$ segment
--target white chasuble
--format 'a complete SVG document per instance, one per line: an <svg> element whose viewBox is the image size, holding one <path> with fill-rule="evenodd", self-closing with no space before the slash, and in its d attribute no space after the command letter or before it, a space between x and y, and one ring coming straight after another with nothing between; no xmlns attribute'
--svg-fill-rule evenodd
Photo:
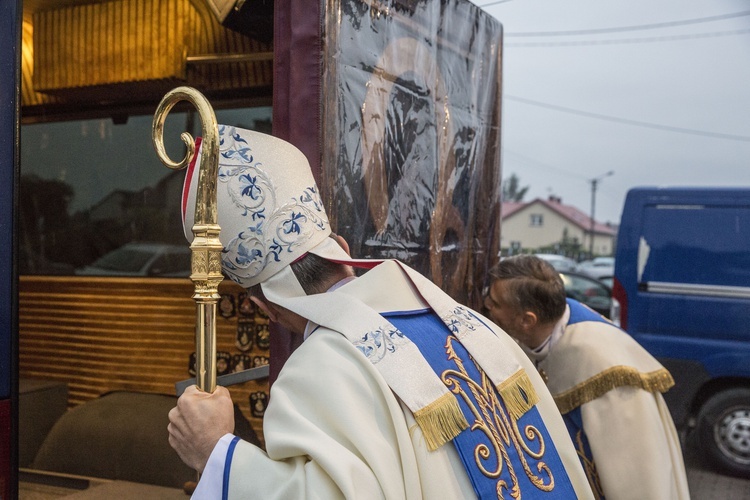
<svg viewBox="0 0 750 500"><path fill-rule="evenodd" d="M227 456L224 498L300 499L304 498L403 499L477 498L477 476L492 487L480 494L482 498L593 498L574 448L555 403L530 361L511 338L478 314L456 303L426 279L399 262L387 261L335 291L303 298L305 306L288 299L284 305L319 325L287 361L273 387L264 419L265 452L240 440ZM414 332L400 332L393 324L404 324L400 314L426 311L439 319L435 335L442 335L437 349L431 348ZM441 349L447 354L464 352L459 361L452 370L438 368L435 360ZM467 435L481 435L480 443L468 452L454 444ZM457 380L466 378L463 389L458 389ZM432 349L432 354L422 356L420 349ZM430 330L422 328L422 335L433 335Z"/></svg>

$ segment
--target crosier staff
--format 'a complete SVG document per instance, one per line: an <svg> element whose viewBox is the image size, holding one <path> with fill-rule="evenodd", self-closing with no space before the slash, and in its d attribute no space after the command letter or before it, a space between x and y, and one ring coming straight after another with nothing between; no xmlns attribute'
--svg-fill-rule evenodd
<svg viewBox="0 0 750 500"><path fill-rule="evenodd" d="M216 185L218 166L218 126L214 111L203 94L191 87L181 86L168 92L157 107L152 124L152 140L160 160L170 169L178 170L188 166L195 154L195 141L189 133L183 132L180 137L187 147L187 153L180 162L173 162L166 153L163 140L164 123L167 115L174 105L184 100L193 104L198 111L202 125L202 143L195 211L195 220L192 230L194 238L191 244L191 279L194 284L193 298L196 303L195 339L196 345L196 385L205 392L214 392L216 385L216 319L217 303L219 299L218 286L223 279L220 257L223 246L219 240L220 228L217 221L217 202Z"/></svg>

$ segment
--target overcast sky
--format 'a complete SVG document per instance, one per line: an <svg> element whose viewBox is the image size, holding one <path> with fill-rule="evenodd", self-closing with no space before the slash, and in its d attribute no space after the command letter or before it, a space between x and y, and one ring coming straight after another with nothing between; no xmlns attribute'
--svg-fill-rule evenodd
<svg viewBox="0 0 750 500"><path fill-rule="evenodd" d="M531 187L524 201L554 195L590 215L593 179L614 171L597 183L595 219L618 224L627 189L637 186L750 186L750 0L475 0L476 4L498 19L504 26L503 178L516 174L522 186Z"/></svg>

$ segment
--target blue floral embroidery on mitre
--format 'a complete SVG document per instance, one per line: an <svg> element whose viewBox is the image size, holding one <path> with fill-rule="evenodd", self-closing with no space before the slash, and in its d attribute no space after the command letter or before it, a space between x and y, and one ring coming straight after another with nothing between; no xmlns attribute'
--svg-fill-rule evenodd
<svg viewBox="0 0 750 500"><path fill-rule="evenodd" d="M287 234L293 233L300 234L301 231L300 226L300 222L304 222L306 220L304 215L300 212L296 213L293 211L290 219L286 220L281 224L284 229L284 233Z"/></svg>
<svg viewBox="0 0 750 500"><path fill-rule="evenodd" d="M233 204L241 210L240 216L249 218L247 227L233 238L222 252L222 262L225 274L238 283L256 276L271 262L283 262L285 254L292 254L296 248L312 238L316 231L326 230L328 223L318 191L314 185L304 188L300 195L281 206L277 206L274 184L264 168L263 162L256 159L252 151L252 145L238 133L234 127L220 126L220 142L219 187L225 189Z"/></svg>
<svg viewBox="0 0 750 500"><path fill-rule="evenodd" d="M248 174L240 175L240 180L244 186L241 192L242 196L248 196L254 200L261 194L261 188L257 184L258 176L252 176ZM255 194L257 191L257 195Z"/></svg>

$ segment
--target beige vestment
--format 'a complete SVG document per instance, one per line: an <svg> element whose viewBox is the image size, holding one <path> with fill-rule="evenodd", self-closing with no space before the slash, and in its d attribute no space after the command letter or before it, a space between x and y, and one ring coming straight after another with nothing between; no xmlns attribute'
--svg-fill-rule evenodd
<svg viewBox="0 0 750 500"><path fill-rule="evenodd" d="M607 499L657 500L688 499L689 493L686 474L679 439L670 414L661 393L674 384L665 368L630 336L610 323L601 321L583 321L567 324L570 308L586 307L569 299L570 305L564 318L565 324L562 333L550 347L547 356L538 362L538 368L548 380L548 386L563 415L580 408L583 429L589 442L601 489Z"/></svg>

